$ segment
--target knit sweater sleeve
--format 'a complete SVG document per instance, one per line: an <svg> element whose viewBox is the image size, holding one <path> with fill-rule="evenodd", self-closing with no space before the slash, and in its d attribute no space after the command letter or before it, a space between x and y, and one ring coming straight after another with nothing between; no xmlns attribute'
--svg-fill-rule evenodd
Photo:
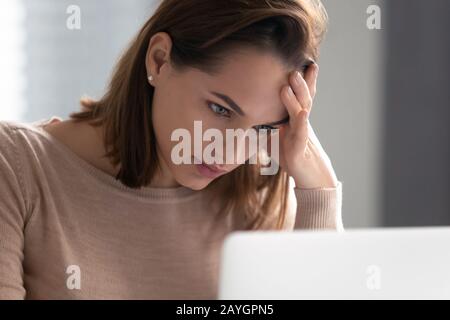
<svg viewBox="0 0 450 320"><path fill-rule="evenodd" d="M342 183L340 180L335 188L327 188L307 189L292 187L293 182L291 180L291 184L287 213L287 218L283 228L286 230L301 229L325 229L341 231L344 230L342 218Z"/></svg>

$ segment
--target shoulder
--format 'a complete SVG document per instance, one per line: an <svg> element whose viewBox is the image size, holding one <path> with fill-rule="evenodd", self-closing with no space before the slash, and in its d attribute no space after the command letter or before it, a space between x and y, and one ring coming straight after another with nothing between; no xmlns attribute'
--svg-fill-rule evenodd
<svg viewBox="0 0 450 320"><path fill-rule="evenodd" d="M20 206L22 212L28 211L30 207L29 194L27 187L27 181L25 177L24 170L25 166L19 144L20 144L17 133L17 129L21 127L20 123L11 121L0 121L0 190L3 197L0 206L3 206L5 201L13 201L10 199L15 199L14 204L10 203L6 203L10 209L14 206Z"/></svg>
<svg viewBox="0 0 450 320"><path fill-rule="evenodd" d="M38 130L37 126L50 120L41 120L34 122L29 123L25 122L14 121L4 120L0 120L0 144L3 148L10 147L14 145L19 148L20 141L24 138L28 138L32 136Z"/></svg>
<svg viewBox="0 0 450 320"><path fill-rule="evenodd" d="M31 206L33 170L40 167L40 157L46 153L45 144L41 142L43 138L39 131L37 125L50 121L45 119L29 123L4 120L0 120L0 174L2 182L1 187L3 193L10 192L16 192L20 193L20 197L24 199L28 208Z"/></svg>
<svg viewBox="0 0 450 320"><path fill-rule="evenodd" d="M5 121L3 119L0 123L0 153L2 157L2 163L9 162L16 162L18 156L18 144L17 129L21 127L21 125L19 122L9 121Z"/></svg>
<svg viewBox="0 0 450 320"><path fill-rule="evenodd" d="M59 119L58 117L52 117L48 119L43 119L32 122L22 122L16 121L0 120L0 149L2 153L4 153L15 149L19 154L22 154L24 149L32 149L42 147L40 141L44 139L44 136L41 127L49 123L51 123Z"/></svg>
<svg viewBox="0 0 450 320"><path fill-rule="evenodd" d="M7 121L4 120L0 121L0 147L4 147L9 144L13 143L13 131L17 123L12 121Z"/></svg>
<svg viewBox="0 0 450 320"><path fill-rule="evenodd" d="M2 120L0 123L0 152L3 162L7 161L14 162L15 166L23 165L26 158L31 154L36 154L35 149L41 145L39 142L39 135L34 131L38 130L34 127L34 123L29 123L13 121L6 121Z"/></svg>

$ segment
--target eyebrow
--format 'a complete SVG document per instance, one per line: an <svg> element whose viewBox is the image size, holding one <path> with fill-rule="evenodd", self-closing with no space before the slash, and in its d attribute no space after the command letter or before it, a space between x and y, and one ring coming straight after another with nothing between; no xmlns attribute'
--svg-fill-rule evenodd
<svg viewBox="0 0 450 320"><path fill-rule="evenodd" d="M245 114L242 110L229 96L219 93L211 91L212 94L218 97L224 101L234 110L240 115L243 116L245 116Z"/></svg>
<svg viewBox="0 0 450 320"><path fill-rule="evenodd" d="M229 105L229 107L236 111L239 115L243 116L247 116L246 115L237 103L227 95L212 91L210 91L211 93L212 94L223 100L223 101ZM287 117L279 121L278 121L266 124L271 126L276 125L287 123L289 120L289 116L287 116Z"/></svg>

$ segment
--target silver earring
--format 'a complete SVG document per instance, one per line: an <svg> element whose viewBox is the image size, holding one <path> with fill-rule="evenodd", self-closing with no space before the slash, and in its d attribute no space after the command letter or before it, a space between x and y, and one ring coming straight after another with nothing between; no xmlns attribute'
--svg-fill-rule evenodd
<svg viewBox="0 0 450 320"><path fill-rule="evenodd" d="M148 78L148 79L150 82L153 81L153 77L151 74Z"/></svg>

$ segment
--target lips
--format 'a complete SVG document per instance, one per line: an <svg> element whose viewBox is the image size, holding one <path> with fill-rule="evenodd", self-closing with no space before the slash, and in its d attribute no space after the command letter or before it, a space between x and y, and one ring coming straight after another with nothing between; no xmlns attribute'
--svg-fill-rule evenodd
<svg viewBox="0 0 450 320"><path fill-rule="evenodd" d="M204 176L208 178L215 178L226 173L228 171L219 169L217 166L213 165L209 165L203 162L200 164L195 164L196 167L199 173Z"/></svg>
<svg viewBox="0 0 450 320"><path fill-rule="evenodd" d="M210 169L211 171L219 173L224 173L227 171L223 170L222 170L217 167L213 165L209 165L203 162L202 161L202 165Z"/></svg>
<svg viewBox="0 0 450 320"><path fill-rule="evenodd" d="M200 166L201 165L205 167L214 172L220 173L224 173L228 171L224 170L223 170L216 166L211 164L212 165L208 164L207 165L204 161L200 161L198 158L194 157L192 158L194 158L198 161L196 162L201 162Z"/></svg>

